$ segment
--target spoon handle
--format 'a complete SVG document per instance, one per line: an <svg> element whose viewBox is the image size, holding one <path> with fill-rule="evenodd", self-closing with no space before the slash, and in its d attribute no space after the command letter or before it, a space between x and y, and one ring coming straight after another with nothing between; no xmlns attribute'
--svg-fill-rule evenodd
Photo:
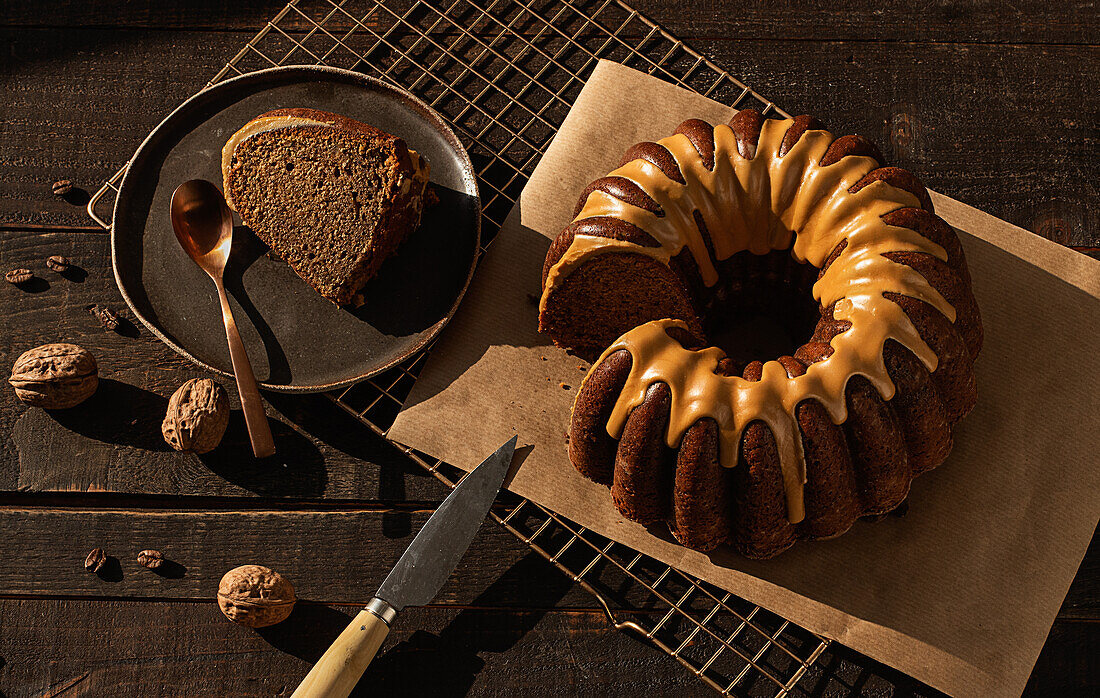
<svg viewBox="0 0 1100 698"><path fill-rule="evenodd" d="M253 371L244 346L235 323L224 286L220 281L216 282L233 370L254 455L259 458L268 457L275 453L273 438Z"/></svg>

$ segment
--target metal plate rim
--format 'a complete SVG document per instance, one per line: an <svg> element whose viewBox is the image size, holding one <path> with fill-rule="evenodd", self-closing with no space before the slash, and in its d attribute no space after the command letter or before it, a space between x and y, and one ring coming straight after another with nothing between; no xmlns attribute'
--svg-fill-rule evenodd
<svg viewBox="0 0 1100 698"><path fill-rule="evenodd" d="M162 132L171 126L178 116L209 96L212 91L231 90L234 85L261 80L282 73L295 73L336 76L376 89L392 93L417 107L459 156L464 182L473 194L474 218L474 252L464 281L451 306L440 320L424 330L416 342L398 356L362 374L330 383L313 385L289 385L258 382L261 389L279 393L311 393L327 391L349 386L393 368L421 351L434 340L454 315L469 288L480 255L482 210L480 196L472 162L463 144L440 114L422 100L402 88L359 72L335 67L310 65L288 65L248 72L205 87L179 104L149 132L128 161L114 201L109 236L113 275L118 289L129 309L145 328L167 346L202 369L226 378L234 378L232 373L215 367L198 358L163 333L140 311L126 289L119 267L117 222L120 204L125 200L133 164Z"/></svg>

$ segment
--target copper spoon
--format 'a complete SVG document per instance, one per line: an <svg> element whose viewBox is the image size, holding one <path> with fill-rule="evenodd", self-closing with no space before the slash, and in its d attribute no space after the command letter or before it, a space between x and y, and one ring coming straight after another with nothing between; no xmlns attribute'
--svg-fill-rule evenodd
<svg viewBox="0 0 1100 698"><path fill-rule="evenodd" d="M273 439L255 377L233 317L223 282L223 274L232 246L233 224L232 215L222 194L215 185L206 180L194 179L181 184L173 193L171 204L171 220L176 237L185 251L213 280L218 292L233 370L254 455L261 458L273 455L275 451Z"/></svg>

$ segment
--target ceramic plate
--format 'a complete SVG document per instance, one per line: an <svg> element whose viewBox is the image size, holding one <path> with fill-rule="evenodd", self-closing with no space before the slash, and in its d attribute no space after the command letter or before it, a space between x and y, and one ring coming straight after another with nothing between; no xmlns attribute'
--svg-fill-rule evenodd
<svg viewBox="0 0 1100 698"><path fill-rule="evenodd" d="M266 255L267 247L238 220L226 280L235 318L261 387L275 391L302 392L326 390L356 382L393 366L423 348L450 319L468 285L476 261L480 230L480 206L473 167L460 141L437 113L407 92L352 71L304 66L268 69L224 81L193 96L156 127L136 153L121 184L114 211L111 241L114 272L121 292L139 320L170 347L210 371L229 376L231 366L214 284L183 252L170 228L169 203L174 188L188 179L203 178L221 186L220 153L226 139L256 115L281 107L306 107L345 115L399 136L431 162L431 182L440 202L425 211L420 228L411 234L362 291L367 303L353 310L339 308L318 294L284 263Z"/></svg>

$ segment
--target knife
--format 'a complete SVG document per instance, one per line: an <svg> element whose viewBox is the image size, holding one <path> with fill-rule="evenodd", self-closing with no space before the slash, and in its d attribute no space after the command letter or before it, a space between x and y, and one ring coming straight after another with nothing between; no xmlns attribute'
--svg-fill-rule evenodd
<svg viewBox="0 0 1100 698"><path fill-rule="evenodd" d="M397 612L410 605L425 605L432 600L453 571L469 546L497 495L510 465L518 438L514 436L461 480L427 521L381 585L375 596L340 635L309 672L291 698L347 698L387 636Z"/></svg>

